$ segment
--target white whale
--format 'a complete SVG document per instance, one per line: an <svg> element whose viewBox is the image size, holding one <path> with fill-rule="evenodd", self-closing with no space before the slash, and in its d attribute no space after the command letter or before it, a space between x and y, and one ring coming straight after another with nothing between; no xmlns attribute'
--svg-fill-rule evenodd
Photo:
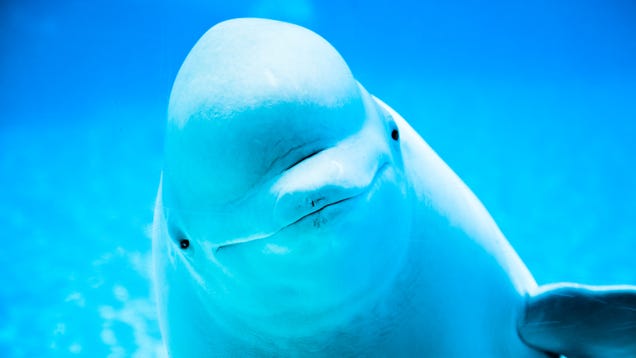
<svg viewBox="0 0 636 358"><path fill-rule="evenodd" d="M160 325L170 357L250 356L400 356L461 357L546 357L554 353L581 355L636 351L629 343L635 332L634 292L632 287L586 289L573 285L540 289L479 200L400 115L359 85L336 50L317 34L295 25L263 19L235 19L214 26L195 44L177 75L170 98L165 147L165 162L155 208L153 246ZM610 304L592 308L613 314L566 328L583 313L560 307L563 289L582 304L602 294ZM617 329L617 338L594 339L600 321ZM561 323L544 330L551 317L560 315ZM573 339L580 332L587 333L587 346Z"/></svg>

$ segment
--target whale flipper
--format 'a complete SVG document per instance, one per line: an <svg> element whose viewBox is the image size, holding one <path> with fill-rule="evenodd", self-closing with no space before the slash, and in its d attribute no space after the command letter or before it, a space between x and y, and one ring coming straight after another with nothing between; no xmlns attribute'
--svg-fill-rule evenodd
<svg viewBox="0 0 636 358"><path fill-rule="evenodd" d="M563 355L569 358L584 357L636 357L636 286L588 286L566 283L541 286L535 293L529 295L524 313L521 317L518 328L519 334L526 343L535 348Z"/></svg>

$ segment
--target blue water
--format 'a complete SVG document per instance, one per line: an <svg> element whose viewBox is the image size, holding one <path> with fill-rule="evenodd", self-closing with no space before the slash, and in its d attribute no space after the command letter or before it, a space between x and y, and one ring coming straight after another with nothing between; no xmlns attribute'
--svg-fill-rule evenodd
<svg viewBox="0 0 636 358"><path fill-rule="evenodd" d="M191 45L213 24L231 17L262 16L296 22L320 33L341 52L359 81L403 115L479 196L540 283L574 281L596 284L636 283L636 44L636 2L629 0L448 1L444 2L276 0L234 1L68 1L18 0L0 3L0 276L0 357L74 356L112 357L161 355L161 347L150 282L150 240L147 233L162 160L163 125L172 80Z"/></svg>

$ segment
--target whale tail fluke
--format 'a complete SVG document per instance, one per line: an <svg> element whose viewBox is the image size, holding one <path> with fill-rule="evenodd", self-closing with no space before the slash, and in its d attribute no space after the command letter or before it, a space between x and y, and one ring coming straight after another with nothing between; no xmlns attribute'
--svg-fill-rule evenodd
<svg viewBox="0 0 636 358"><path fill-rule="evenodd" d="M529 294L525 308L518 325L518 334L528 345L543 351L564 355L568 358L587 357L636 357L636 286L589 286L566 283L540 286L536 292Z"/></svg>

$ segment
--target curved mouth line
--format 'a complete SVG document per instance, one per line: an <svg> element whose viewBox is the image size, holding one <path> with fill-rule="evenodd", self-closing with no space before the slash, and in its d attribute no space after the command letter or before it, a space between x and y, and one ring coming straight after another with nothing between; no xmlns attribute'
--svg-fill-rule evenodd
<svg viewBox="0 0 636 358"><path fill-rule="evenodd" d="M366 192L365 190L364 192L357 194L353 196L342 199L339 200L328 204L320 208L305 215L293 222L285 226L279 230L279 231L294 225L313 215L318 213L329 207L342 203L349 200L360 196Z"/></svg>
<svg viewBox="0 0 636 358"><path fill-rule="evenodd" d="M252 235L244 238L240 238L235 240L219 244L214 248L214 252L217 253L222 249L234 246L241 244L269 238L290 227L302 221L311 216L319 213L329 207L331 207L361 196L367 193L377 180L379 176L390 163L386 162L378 167L374 176L367 186L359 193L355 195L341 199L325 205L303 216L291 223L286 225L275 231L270 233Z"/></svg>
<svg viewBox="0 0 636 358"><path fill-rule="evenodd" d="M359 196L364 193L361 193L354 196L348 197L328 204L320 208L305 215L293 222L284 226L272 233L252 236L247 237L228 242L219 245L214 249L215 253L219 252L222 249L237 245L251 242L269 238L290 227L302 221L307 218L320 212L329 207L334 206Z"/></svg>

